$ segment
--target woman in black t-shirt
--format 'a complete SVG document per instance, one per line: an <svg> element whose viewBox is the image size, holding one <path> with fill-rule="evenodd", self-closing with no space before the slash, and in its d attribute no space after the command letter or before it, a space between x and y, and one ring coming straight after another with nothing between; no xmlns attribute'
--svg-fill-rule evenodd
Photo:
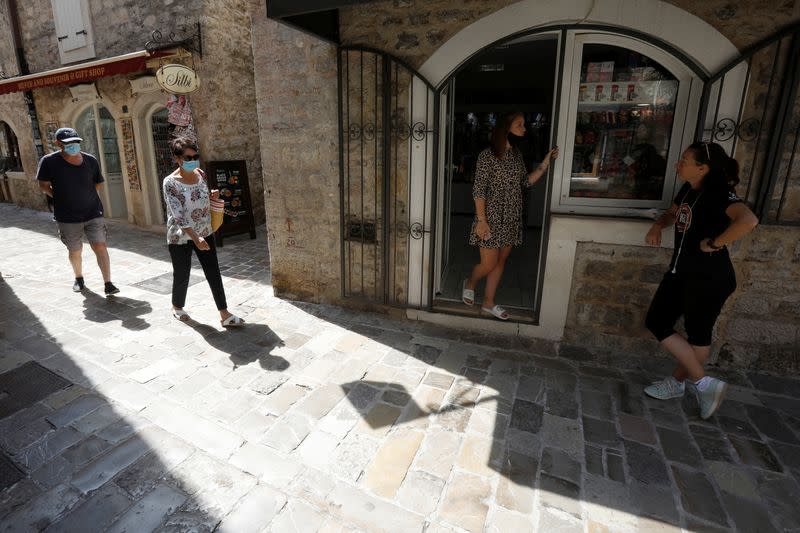
<svg viewBox="0 0 800 533"><path fill-rule="evenodd" d="M675 224L675 244L670 266L654 296L646 320L646 326L679 363L672 375L645 388L645 393L656 399L668 399L683 396L685 388L684 382L688 377L696 388L703 420L709 418L721 404L728 384L704 374L703 365L709 356L713 327L726 300L736 289L736 279L727 246L748 233L758 224L758 219L736 194L733 187L738 183L738 163L727 155L722 147L715 143L697 142L688 147L677 164L678 177L685 183L678 192L671 208L655 222L644 239L650 245L660 246L662 229ZM686 337L676 332L673 325L683 315Z"/></svg>

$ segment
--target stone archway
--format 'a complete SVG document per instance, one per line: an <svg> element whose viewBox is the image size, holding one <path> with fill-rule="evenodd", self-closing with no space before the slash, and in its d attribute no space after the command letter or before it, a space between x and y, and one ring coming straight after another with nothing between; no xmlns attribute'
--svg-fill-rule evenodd
<svg viewBox="0 0 800 533"><path fill-rule="evenodd" d="M738 55L738 49L716 29L698 17L671 4L658 0L601 0L578 2L565 2L558 0L522 0L499 10L478 20L460 31L440 46L420 67L419 72L435 85L439 85L465 61L481 50L509 36L548 26L584 23L606 25L610 27L634 29L671 45L693 60L707 72L713 72Z"/></svg>

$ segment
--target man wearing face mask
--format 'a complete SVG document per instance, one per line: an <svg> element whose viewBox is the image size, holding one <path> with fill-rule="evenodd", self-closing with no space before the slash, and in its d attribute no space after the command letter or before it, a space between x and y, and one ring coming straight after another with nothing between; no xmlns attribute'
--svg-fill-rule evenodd
<svg viewBox="0 0 800 533"><path fill-rule="evenodd" d="M110 261L106 244L107 231L103 216L103 207L98 193L104 181L98 160L93 156L80 150L81 139L73 128L66 127L56 130L55 141L60 150L44 156L40 161L37 176L41 190L53 199L54 217L58 225L60 238L66 246L75 277L72 291L79 292L85 288L82 270L82 238L84 234L96 256L105 284L104 291L106 295L116 294L120 290L111 282L110 269Z"/></svg>

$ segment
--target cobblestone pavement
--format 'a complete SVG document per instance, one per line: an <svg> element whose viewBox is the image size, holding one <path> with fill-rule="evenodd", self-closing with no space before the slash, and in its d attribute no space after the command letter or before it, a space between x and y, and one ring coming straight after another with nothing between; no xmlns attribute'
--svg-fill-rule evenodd
<svg viewBox="0 0 800 533"><path fill-rule="evenodd" d="M272 297L263 226L254 242L245 236L228 239L220 254L231 308L250 322L242 331L222 331L205 281L190 286L187 309L196 321L184 325L170 316L168 288L171 269L162 236L121 225L111 225L110 240L113 278L123 291L115 298L101 297L101 281L90 251L85 250L87 292L71 292L71 271L49 215L0 204L0 238L3 243L0 322L0 530L5 531L306 531L476 532L735 531L746 532L797 531L800 526L800 382L783 377L738 373L724 375L735 384L720 414L707 423L700 420L693 400L658 402L641 396L642 385L663 374L670 362L472 333L333 308L285 301Z"/></svg>

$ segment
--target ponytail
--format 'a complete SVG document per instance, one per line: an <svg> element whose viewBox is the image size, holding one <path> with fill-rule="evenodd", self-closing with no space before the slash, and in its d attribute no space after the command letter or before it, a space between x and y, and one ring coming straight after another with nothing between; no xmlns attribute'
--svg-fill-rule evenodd
<svg viewBox="0 0 800 533"><path fill-rule="evenodd" d="M739 172L740 168L736 159L728 156L723 147L716 143L712 142L696 142L688 147L693 153L696 163L703 164L709 166L709 171L703 179L703 185L708 187L723 188L731 190L739 183Z"/></svg>

